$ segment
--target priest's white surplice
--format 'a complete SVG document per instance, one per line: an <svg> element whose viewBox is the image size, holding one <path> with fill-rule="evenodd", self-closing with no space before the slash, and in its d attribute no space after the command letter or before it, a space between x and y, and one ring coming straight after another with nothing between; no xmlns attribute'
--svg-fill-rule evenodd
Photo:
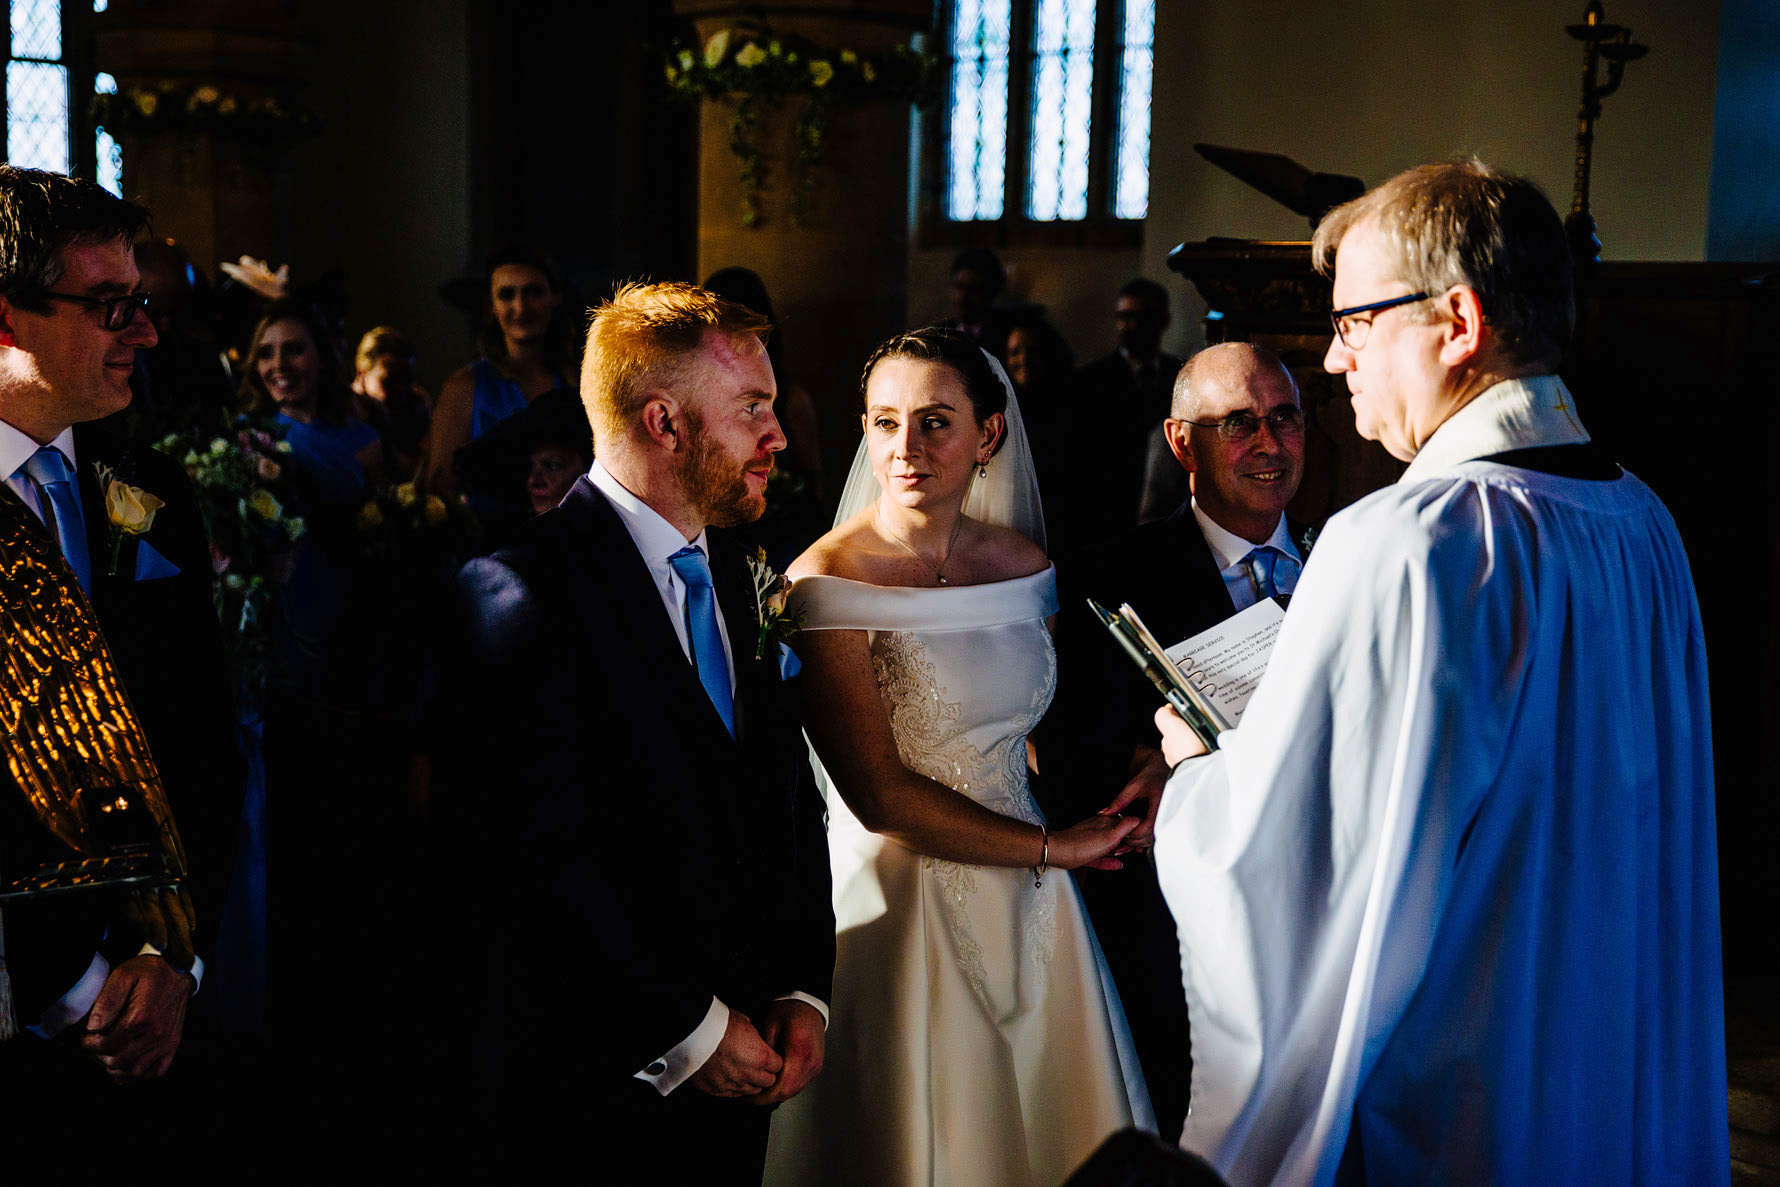
<svg viewBox="0 0 1780 1187"><path fill-rule="evenodd" d="M1559 380L1544 378L1493 387L1440 426L1400 481L1333 517L1317 544L1246 717L1215 754L1183 763L1171 780L1159 816L1156 853L1161 884L1179 925L1193 1045L1192 1112L1182 1139L1236 1184L1329 1183L1361 1171L1366 1182L1724 1183L1728 1164L1716 858L1705 654L1689 567L1670 515L1635 476L1595 482L1473 460L1514 448L1586 441Z"/></svg>

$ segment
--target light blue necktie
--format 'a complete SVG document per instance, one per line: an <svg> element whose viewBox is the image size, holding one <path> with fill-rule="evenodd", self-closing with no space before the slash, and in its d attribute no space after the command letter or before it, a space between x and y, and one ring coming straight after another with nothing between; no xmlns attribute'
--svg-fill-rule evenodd
<svg viewBox="0 0 1780 1187"><path fill-rule="evenodd" d="M713 579L704 551L695 547L687 547L669 557L670 564L687 587L687 629L700 681L729 732L734 736L733 696L716 611Z"/></svg>
<svg viewBox="0 0 1780 1187"><path fill-rule="evenodd" d="M1251 582L1255 589L1257 600L1274 597L1277 591L1273 583L1273 572L1278 555L1275 550L1268 546L1261 546L1252 550L1245 559L1248 565Z"/></svg>
<svg viewBox="0 0 1780 1187"><path fill-rule="evenodd" d="M63 554L73 569L83 589L91 595L91 575L86 532L72 470L65 456L53 446L43 446L26 462L25 471L37 484L48 500L52 528Z"/></svg>

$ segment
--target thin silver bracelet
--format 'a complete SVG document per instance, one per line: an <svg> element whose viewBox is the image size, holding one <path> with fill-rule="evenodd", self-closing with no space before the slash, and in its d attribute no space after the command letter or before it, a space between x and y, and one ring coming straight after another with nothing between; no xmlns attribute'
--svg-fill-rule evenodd
<svg viewBox="0 0 1780 1187"><path fill-rule="evenodd" d="M1043 835L1041 855L1041 860L1035 870L1035 878L1034 885L1035 889L1041 888L1044 876L1048 869L1048 845L1049 839L1048 828L1041 825L1041 831Z"/></svg>

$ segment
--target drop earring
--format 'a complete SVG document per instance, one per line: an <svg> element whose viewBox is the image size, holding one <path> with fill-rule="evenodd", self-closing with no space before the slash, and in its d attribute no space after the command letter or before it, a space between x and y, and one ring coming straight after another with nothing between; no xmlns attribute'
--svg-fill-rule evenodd
<svg viewBox="0 0 1780 1187"><path fill-rule="evenodd" d="M979 460L977 475L980 478L987 478L987 460Z"/></svg>

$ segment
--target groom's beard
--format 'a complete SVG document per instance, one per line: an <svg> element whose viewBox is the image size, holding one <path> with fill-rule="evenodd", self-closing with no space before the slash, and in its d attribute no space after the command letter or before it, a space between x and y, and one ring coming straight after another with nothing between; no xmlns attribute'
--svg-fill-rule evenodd
<svg viewBox="0 0 1780 1187"><path fill-rule="evenodd" d="M763 489L759 494L752 491L745 476L750 469L768 475L773 467L773 456L743 464L723 452L705 431L702 418L687 414L684 431L688 441L688 451L682 463L679 477L682 490L707 526L730 527L759 520L767 507Z"/></svg>

